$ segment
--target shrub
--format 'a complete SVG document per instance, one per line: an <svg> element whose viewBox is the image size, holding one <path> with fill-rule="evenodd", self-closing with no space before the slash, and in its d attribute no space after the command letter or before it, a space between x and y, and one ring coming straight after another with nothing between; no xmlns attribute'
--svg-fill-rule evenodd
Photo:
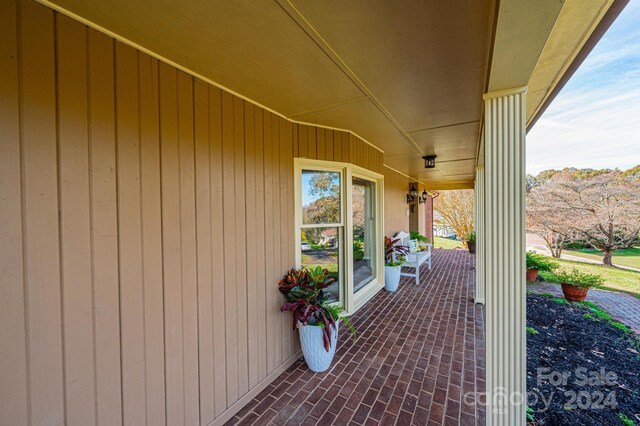
<svg viewBox="0 0 640 426"><path fill-rule="evenodd" d="M430 242L428 238L417 231L410 231L410 237L412 240L416 240L419 242L423 242L427 243Z"/></svg>
<svg viewBox="0 0 640 426"><path fill-rule="evenodd" d="M526 269L536 269L540 271L552 271L556 269L559 265L548 257L531 251L526 251Z"/></svg>
<svg viewBox="0 0 640 426"><path fill-rule="evenodd" d="M560 284L566 284L582 288L596 288L601 287L604 281L601 276L593 274L583 273L574 268L571 272L563 271L548 275L544 278L548 281Z"/></svg>
<svg viewBox="0 0 640 426"><path fill-rule="evenodd" d="M353 259L356 260L362 260L364 257L364 242L360 240L354 240L353 243Z"/></svg>
<svg viewBox="0 0 640 426"><path fill-rule="evenodd" d="M476 243L476 234L474 230L473 229L466 237L467 244L468 243Z"/></svg>
<svg viewBox="0 0 640 426"><path fill-rule="evenodd" d="M568 249L574 250L589 249L593 247L585 240L575 240L565 244L565 248Z"/></svg>

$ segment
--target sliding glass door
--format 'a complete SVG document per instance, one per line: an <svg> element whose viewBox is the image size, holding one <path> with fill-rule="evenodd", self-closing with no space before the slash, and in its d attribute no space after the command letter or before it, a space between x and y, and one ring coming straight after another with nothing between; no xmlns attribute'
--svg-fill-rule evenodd
<svg viewBox="0 0 640 426"><path fill-rule="evenodd" d="M376 212L375 205L376 183L360 177L352 176L352 229L353 293L357 293L363 289L376 278L376 245L377 241L376 232Z"/></svg>

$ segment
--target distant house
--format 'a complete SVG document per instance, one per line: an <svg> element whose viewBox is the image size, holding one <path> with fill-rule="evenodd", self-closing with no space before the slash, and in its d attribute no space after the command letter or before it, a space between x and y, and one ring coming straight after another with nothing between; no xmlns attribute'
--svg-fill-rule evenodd
<svg viewBox="0 0 640 426"><path fill-rule="evenodd" d="M321 245L328 246L333 248L337 247L337 228L327 228L321 233L321 237L318 243Z"/></svg>
<svg viewBox="0 0 640 426"><path fill-rule="evenodd" d="M439 213L434 211L434 221L433 219L434 227L434 235L440 237L459 240L459 239L452 227L449 225Z"/></svg>

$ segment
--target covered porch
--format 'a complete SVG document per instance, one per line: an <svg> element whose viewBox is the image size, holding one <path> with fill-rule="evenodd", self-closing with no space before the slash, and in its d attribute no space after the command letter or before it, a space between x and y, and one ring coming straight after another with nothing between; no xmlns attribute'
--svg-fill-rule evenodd
<svg viewBox="0 0 640 426"><path fill-rule="evenodd" d="M623 0L472 0L454 2L255 0L178 2L171 0L0 0L0 264L3 308L0 313L0 425L221 425L227 422L319 422L348 418L355 423L473 423L512 426L526 423L524 223L526 133L627 2ZM429 234L425 211L432 208L407 194L441 190L475 188L478 249L475 271L469 253L437 251L419 286L405 282L397 295L384 294L384 237L413 230ZM344 332L331 372L312 376L299 361L300 346L276 286L284 271L325 262L337 279L333 300L355 319L361 339L353 346ZM466 393L489 392L487 409L463 402ZM424 161L437 156L434 168Z"/></svg>
<svg viewBox="0 0 640 426"><path fill-rule="evenodd" d="M229 421L226 425L299 425L359 424L364 425L443 425L483 425L485 421L485 406L476 402L476 394L485 390L484 306L474 303L475 285L475 257L466 251L435 249L432 271L423 264L420 286L411 278L403 278L400 288L396 293L380 292L351 318L359 336L356 344L352 344L349 333L341 333L337 353L331 368L326 373L312 373L301 358L260 393Z"/></svg>

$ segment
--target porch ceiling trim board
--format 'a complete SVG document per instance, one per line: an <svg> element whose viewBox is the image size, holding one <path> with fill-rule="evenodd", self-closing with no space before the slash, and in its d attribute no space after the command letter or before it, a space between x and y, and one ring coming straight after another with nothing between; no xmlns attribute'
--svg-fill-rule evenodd
<svg viewBox="0 0 640 426"><path fill-rule="evenodd" d="M413 146L418 154L424 155L422 148L413 140L409 134L400 124L396 119L382 104L377 98L372 91L353 71L349 66L293 4L288 0L275 0L280 6L325 53L365 95L375 106L392 124L405 139L409 144ZM301 113L292 115L300 115ZM325 109L325 106L320 109Z"/></svg>

